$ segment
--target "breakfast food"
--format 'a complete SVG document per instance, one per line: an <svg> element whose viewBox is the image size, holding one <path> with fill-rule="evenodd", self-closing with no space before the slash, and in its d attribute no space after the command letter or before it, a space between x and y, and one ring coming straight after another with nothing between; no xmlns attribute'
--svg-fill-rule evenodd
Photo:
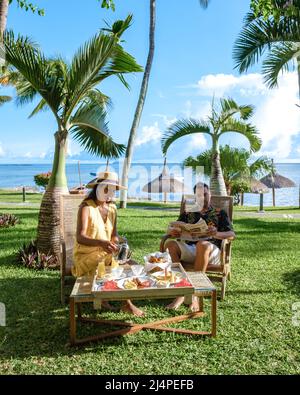
<svg viewBox="0 0 300 395"><path fill-rule="evenodd" d="M149 273L152 274L157 273L155 272L160 272L161 270L161 268L156 266L150 270Z"/></svg>
<svg viewBox="0 0 300 395"><path fill-rule="evenodd" d="M132 278L134 279L129 279L124 282L124 288L130 290L148 288L152 285L151 284L150 280L145 280L143 281L138 278Z"/></svg>
<svg viewBox="0 0 300 395"><path fill-rule="evenodd" d="M153 276L158 282L161 281L167 281L174 284L175 283L176 283L183 279L181 278L183 277L181 273L172 271L168 272L160 271L161 272L154 273Z"/></svg>
<svg viewBox="0 0 300 395"><path fill-rule="evenodd" d="M158 280L156 284L158 288L168 288L170 286L170 282L168 281L160 280L159 282Z"/></svg>
<svg viewBox="0 0 300 395"><path fill-rule="evenodd" d="M166 262L166 259L163 257L159 257L151 255L149 258L148 262L151 263L162 263Z"/></svg>

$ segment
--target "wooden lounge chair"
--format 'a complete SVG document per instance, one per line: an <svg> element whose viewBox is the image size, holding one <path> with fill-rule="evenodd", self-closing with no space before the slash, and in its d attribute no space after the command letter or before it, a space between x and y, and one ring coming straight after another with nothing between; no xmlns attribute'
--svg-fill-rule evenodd
<svg viewBox="0 0 300 395"><path fill-rule="evenodd" d="M77 216L79 207L84 198L84 196L80 194L71 194L69 195L62 195L60 205L60 222L61 244L60 270L61 278L61 303L64 304L66 299L66 295L65 288L68 283L72 285L75 281L75 279L72 275L71 271L73 264L73 250L75 239L77 224Z"/></svg>
<svg viewBox="0 0 300 395"><path fill-rule="evenodd" d="M66 285L73 285L75 281L75 277L72 274L71 270L74 264L73 259L73 251L76 234L78 209L85 196L81 194L70 194L66 195L61 195L60 210L60 225L61 243L60 266L61 294L61 303L64 304L68 295L66 293ZM126 237L119 236L120 243L126 241Z"/></svg>
<svg viewBox="0 0 300 395"><path fill-rule="evenodd" d="M224 300L225 296L227 280L231 280L231 258L232 242L228 240L223 240L221 247L221 261L219 265L210 266L208 271L206 273L211 280L214 281L221 282L221 299ZM233 197L211 196L211 203L214 208L218 208L226 211L226 212L232 223L233 213ZM171 237L164 235L161 240L160 247L160 251L164 252L164 244L166 240ZM181 203L180 214L184 213L186 210L186 200L187 199L183 198ZM185 264L186 270L189 271L193 271L193 267Z"/></svg>

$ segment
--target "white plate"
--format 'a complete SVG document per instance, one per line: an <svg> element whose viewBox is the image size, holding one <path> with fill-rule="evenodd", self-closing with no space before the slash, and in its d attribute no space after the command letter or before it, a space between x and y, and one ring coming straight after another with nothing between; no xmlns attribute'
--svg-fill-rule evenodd
<svg viewBox="0 0 300 395"><path fill-rule="evenodd" d="M137 290L135 289L128 289L124 287L124 285L125 281L132 280L135 278L137 278L141 281L150 281L150 287L144 288L136 288L139 289L146 289L150 288L154 286L156 282L151 278L147 276L135 276L133 277L129 277L122 279L118 281L117 282L118 287L122 289L129 290Z"/></svg>
<svg viewBox="0 0 300 395"><path fill-rule="evenodd" d="M159 272L156 272L150 275L158 281L160 280L164 280L165 276L165 272L163 271ZM174 272L176 276L175 278L175 282L169 282L172 284L176 284L180 282L184 277L182 273L178 272Z"/></svg>
<svg viewBox="0 0 300 395"><path fill-rule="evenodd" d="M123 279L127 277L126 273L123 272L121 275L116 277L113 273L107 273L101 278L96 278L96 283L102 283L106 281L113 280L118 280Z"/></svg>

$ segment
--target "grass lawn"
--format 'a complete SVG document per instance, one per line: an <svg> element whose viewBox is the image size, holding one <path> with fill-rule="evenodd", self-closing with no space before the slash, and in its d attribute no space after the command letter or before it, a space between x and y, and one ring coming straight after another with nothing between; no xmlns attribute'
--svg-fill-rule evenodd
<svg viewBox="0 0 300 395"><path fill-rule="evenodd" d="M234 244L233 255L233 278L229 284L226 301L218 303L218 333L216 339L190 337L168 333L145 331L119 339L112 339L78 348L70 348L68 344L69 327L68 318L68 307L61 307L59 300L59 272L36 272L14 265L14 254L19 245L35 237L38 208L0 206L0 211L13 213L20 217L21 223L14 228L0 230L0 302L5 303L7 312L7 327L0 327L0 373L6 374L209 374L300 374L300 328L292 325L292 304L300 301L300 258L299 241L300 219L260 219L235 216L235 227L238 237ZM176 217L175 212L128 209L119 212L119 232L128 237L136 259L141 260L145 253L157 250L160 237L169 222ZM166 312L163 307L168 301L154 302L144 301L137 304L146 311L147 317L155 320L185 311L185 306L177 313ZM183 327L197 329L208 325L207 318L180 323ZM102 313L106 318L130 318L125 314ZM85 327L80 329L82 335L94 333L94 327ZM204 305L209 308L208 301Z"/></svg>

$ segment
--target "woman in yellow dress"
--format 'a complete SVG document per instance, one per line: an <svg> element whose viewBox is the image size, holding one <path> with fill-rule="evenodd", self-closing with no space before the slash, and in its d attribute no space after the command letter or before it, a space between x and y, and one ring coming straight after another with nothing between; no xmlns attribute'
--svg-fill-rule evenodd
<svg viewBox="0 0 300 395"><path fill-rule="evenodd" d="M118 177L116 173L107 171L98 174L97 178L92 181L85 187L93 189L88 196L79 207L77 225L76 239L74 247L74 266L72 270L74 276L79 277L87 275L94 275L99 262L104 261L107 266L111 264L113 255L118 251L118 247L119 239L117 231L117 209L113 201L116 189L117 190L126 188L118 184ZM129 299L122 306L122 310L133 314L137 316L143 316L144 312L136 307ZM111 306L107 301L102 306L112 310Z"/></svg>

